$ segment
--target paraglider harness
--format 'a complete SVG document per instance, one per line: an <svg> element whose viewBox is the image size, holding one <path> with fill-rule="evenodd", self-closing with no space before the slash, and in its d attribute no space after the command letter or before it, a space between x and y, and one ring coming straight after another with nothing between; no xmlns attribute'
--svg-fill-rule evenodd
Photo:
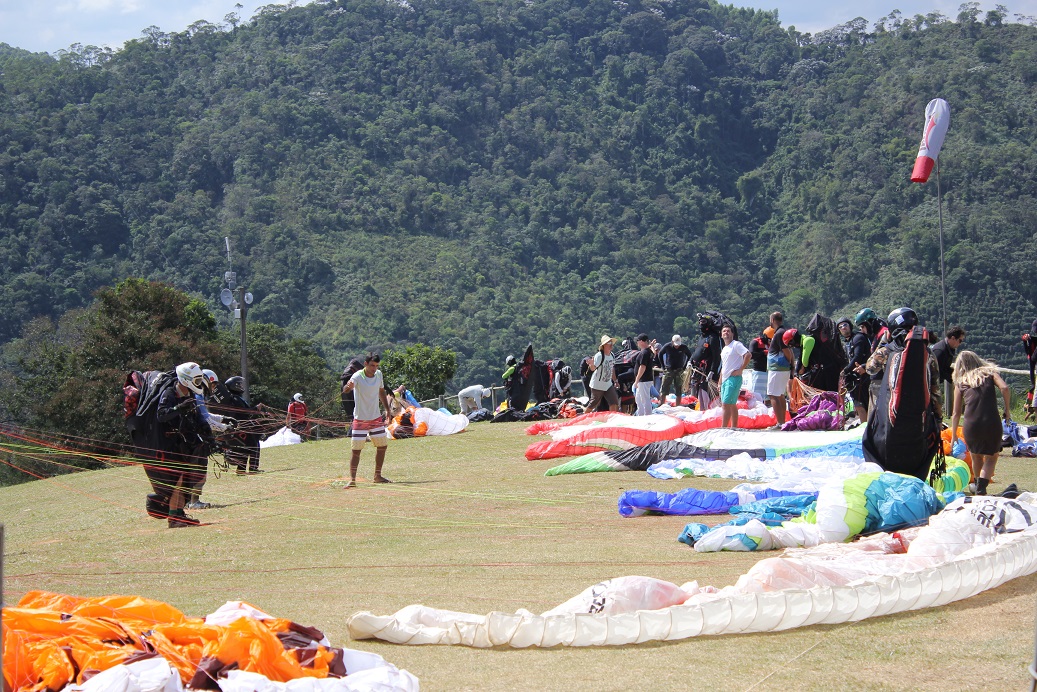
<svg viewBox="0 0 1037 692"><path fill-rule="evenodd" d="M815 340L810 367L800 378L804 384L826 391L837 391L839 375L845 367L848 361L845 350L841 345L841 338L836 323L829 318L816 312L806 327L805 333Z"/></svg>
<svg viewBox="0 0 1037 692"><path fill-rule="evenodd" d="M940 435L941 422L937 418L930 394L929 369L929 333L924 327L916 326L906 336L903 346L886 346L891 352L887 361L878 398L875 404L875 413L870 417L862 442L866 460L877 463L888 471L910 475L932 482L946 472ZM930 465L934 458L938 459L931 473Z"/></svg>

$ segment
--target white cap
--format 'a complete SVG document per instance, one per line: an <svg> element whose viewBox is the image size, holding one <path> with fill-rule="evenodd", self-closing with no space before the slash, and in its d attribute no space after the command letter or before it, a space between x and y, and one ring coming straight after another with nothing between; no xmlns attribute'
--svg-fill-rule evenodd
<svg viewBox="0 0 1037 692"><path fill-rule="evenodd" d="M678 334L674 334L676 335L673 335L671 340L674 345L678 346L682 345L682 339L680 335Z"/></svg>

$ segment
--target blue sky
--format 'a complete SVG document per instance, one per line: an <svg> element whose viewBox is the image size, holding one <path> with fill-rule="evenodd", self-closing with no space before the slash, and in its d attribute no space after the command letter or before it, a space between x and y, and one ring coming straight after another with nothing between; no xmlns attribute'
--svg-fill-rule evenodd
<svg viewBox="0 0 1037 692"><path fill-rule="evenodd" d="M167 32L181 32L195 21L201 19L220 24L228 13L236 12L247 21L259 7L275 3L250 0L52 0L48 2L37 0L0 0L0 42L28 50L55 53L74 44L119 47L128 40L140 37L142 30L153 25ZM778 11L783 26L794 25L799 31L814 33L862 15L870 24L897 8L907 17L939 11L953 19L957 14L960 0L865 0L844 4L827 0L739 0L735 5ZM1037 16L1037 0L1004 0L1011 21L1015 14ZM981 2L983 9L992 9L995 2Z"/></svg>

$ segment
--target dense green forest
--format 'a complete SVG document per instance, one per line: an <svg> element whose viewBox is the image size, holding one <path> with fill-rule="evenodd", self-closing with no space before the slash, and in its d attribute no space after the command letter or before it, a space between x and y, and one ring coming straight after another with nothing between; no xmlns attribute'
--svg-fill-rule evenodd
<svg viewBox="0 0 1037 692"><path fill-rule="evenodd" d="M928 100L940 96L949 101L953 119L940 161L950 320L966 326L972 348L1012 366L1022 363L1019 334L1037 314L1037 182L1033 134L1037 129L1037 29L967 2L956 17L891 14L871 27L861 18L812 36L781 26L775 13L720 5L711 0L327 0L300 7L269 5L248 21L230 16L223 26L200 21L181 34L150 28L118 52L79 46L51 57L0 45L0 343L16 338L37 316L55 317L90 304L95 291L132 275L167 282L203 300L229 325L217 298L226 266L222 238L231 238L237 275L257 297L251 316L314 342L335 370L361 350L424 343L459 353L454 387L496 379L504 357L533 341L540 356L573 359L592 351L599 334L692 334L697 310L721 309L752 330L776 307L798 324L815 310L842 316L868 304L883 314L904 303L916 308L930 326L941 327L937 185L908 183Z"/></svg>

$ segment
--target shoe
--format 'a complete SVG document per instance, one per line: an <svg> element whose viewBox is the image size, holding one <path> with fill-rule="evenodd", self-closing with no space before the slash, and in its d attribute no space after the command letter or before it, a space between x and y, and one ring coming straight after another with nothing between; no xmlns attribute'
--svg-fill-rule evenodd
<svg viewBox="0 0 1037 692"><path fill-rule="evenodd" d="M254 475L264 473L264 469L260 469L256 468L258 469L251 469L247 472L249 476L250 475Z"/></svg>
<svg viewBox="0 0 1037 692"><path fill-rule="evenodd" d="M966 495L977 495L977 484L974 482L968 484L964 490Z"/></svg>
<svg viewBox="0 0 1037 692"><path fill-rule="evenodd" d="M146 498L146 511L149 516L153 518L160 519L167 518L169 513L169 508L168 503L164 502L158 494L154 493L149 493Z"/></svg>
<svg viewBox="0 0 1037 692"><path fill-rule="evenodd" d="M205 502L199 500L195 500L185 505L185 509L198 510L203 510L208 509L212 507L211 503Z"/></svg>
<svg viewBox="0 0 1037 692"><path fill-rule="evenodd" d="M199 526L201 522L185 514L183 510L174 510L169 513L168 524L168 528L178 528L194 526Z"/></svg>

